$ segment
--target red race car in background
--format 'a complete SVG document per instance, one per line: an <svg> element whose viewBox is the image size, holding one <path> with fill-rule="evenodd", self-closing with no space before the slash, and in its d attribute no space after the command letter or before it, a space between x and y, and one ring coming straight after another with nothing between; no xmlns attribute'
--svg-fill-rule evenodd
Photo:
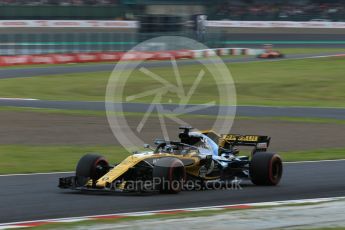
<svg viewBox="0 0 345 230"><path fill-rule="evenodd" d="M264 47L265 51L257 56L259 58L283 58L284 56L285 55L280 52L275 50L272 50L272 45L268 44L264 45Z"/></svg>

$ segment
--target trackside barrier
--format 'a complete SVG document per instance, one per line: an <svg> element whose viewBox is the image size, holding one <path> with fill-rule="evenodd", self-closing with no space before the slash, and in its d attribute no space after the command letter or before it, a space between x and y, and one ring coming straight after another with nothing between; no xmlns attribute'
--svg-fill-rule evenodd
<svg viewBox="0 0 345 230"><path fill-rule="evenodd" d="M121 60L126 61L160 60L181 59L194 59L206 57L232 55L256 55L264 51L260 49L236 48L218 48L216 49L194 50L184 50L145 52L108 52L86 53L51 54L6 56L0 56L0 66L22 65L41 64L59 64L78 63L101 62L116 62Z"/></svg>
<svg viewBox="0 0 345 230"><path fill-rule="evenodd" d="M71 54L53 54L51 55L54 61L54 63L59 64L65 64L72 63L76 62L76 59L75 55Z"/></svg>
<svg viewBox="0 0 345 230"><path fill-rule="evenodd" d="M234 21L230 20L214 21L210 20L212 21L207 21L206 26L208 27L231 28L303 28L301 29L307 28L311 28L334 29L341 29L345 28L345 22L338 22L316 21L300 21L302 22L294 21Z"/></svg>
<svg viewBox="0 0 345 230"><path fill-rule="evenodd" d="M1 56L0 59L0 66L4 66L19 65L24 65L29 63L30 57L29 55L20 55L16 56Z"/></svg>
<svg viewBox="0 0 345 230"><path fill-rule="evenodd" d="M58 64L58 62L56 62L56 60L53 55L29 55L29 63L27 64Z"/></svg>
<svg viewBox="0 0 345 230"><path fill-rule="evenodd" d="M85 28L116 28L137 29L139 24L138 21L131 21L115 20L111 21L93 20L0 20L0 27L7 27L14 28L12 27L27 28L32 28L36 27L41 28ZM237 28L303 28L328 28L326 29L334 28L338 28L342 29L345 28L345 22L338 22L316 21L239 21L225 20L215 21L211 20L206 23L206 27Z"/></svg>
<svg viewBox="0 0 345 230"><path fill-rule="evenodd" d="M35 27L42 28L67 28L65 27L72 28L128 28L138 28L138 22L136 21L112 20L114 21L102 20L47 20L0 20L0 27L8 27L12 28L15 27L20 27L24 28L28 27L31 28Z"/></svg>

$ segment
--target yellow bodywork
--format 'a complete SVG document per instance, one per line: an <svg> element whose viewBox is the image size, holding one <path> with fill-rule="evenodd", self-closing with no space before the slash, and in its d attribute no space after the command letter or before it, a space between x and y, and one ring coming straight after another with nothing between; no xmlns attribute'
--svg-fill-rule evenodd
<svg viewBox="0 0 345 230"><path fill-rule="evenodd" d="M191 165L186 167L186 169L189 174L197 176L199 172L199 167L198 167L200 159L197 154L198 153L192 153L194 152L184 155L177 155L164 153L150 154L135 154L128 157L118 165L111 170L98 180L96 184L96 187L105 187L106 185L111 183L121 176L126 172L132 167L133 167L140 162L147 159L153 158L157 159L165 157L174 157L182 160L185 159L193 159L195 163ZM88 185L92 185L92 181L89 181Z"/></svg>

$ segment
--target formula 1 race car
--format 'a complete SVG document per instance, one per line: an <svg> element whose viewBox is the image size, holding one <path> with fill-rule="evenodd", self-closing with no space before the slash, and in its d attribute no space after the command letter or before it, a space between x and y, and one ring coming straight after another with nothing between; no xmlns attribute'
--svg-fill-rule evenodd
<svg viewBox="0 0 345 230"><path fill-rule="evenodd" d="M279 155L266 152L270 142L269 136L227 134L219 135L212 130L202 131L194 131L189 127L182 127L179 136L180 141L174 141L158 139L154 142L156 146L153 150L149 145L144 145L148 150L134 153L117 165L110 165L104 157L94 154L88 154L82 157L77 164L75 176L59 178L59 187L64 189L105 191L136 192L157 191L165 193L178 193L188 185L191 189L201 189L210 184L218 184L225 185L237 179L249 179L256 185L277 185L282 177L283 168L282 161ZM250 146L254 148L250 156L239 156L238 146Z"/></svg>
<svg viewBox="0 0 345 230"><path fill-rule="evenodd" d="M283 58L284 56L285 55L280 52L272 49L273 47L273 45L271 44L265 44L264 47L264 52L258 55L257 57L260 58Z"/></svg>
<svg viewBox="0 0 345 230"><path fill-rule="evenodd" d="M269 51L265 51L265 52L258 55L257 57L260 58L283 58L284 56L283 54L278 51L275 51L271 50Z"/></svg>

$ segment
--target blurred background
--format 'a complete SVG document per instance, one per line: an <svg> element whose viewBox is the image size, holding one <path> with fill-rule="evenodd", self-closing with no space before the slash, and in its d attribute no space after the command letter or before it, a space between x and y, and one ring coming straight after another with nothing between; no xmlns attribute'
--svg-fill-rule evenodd
<svg viewBox="0 0 345 230"><path fill-rule="evenodd" d="M308 45L322 45L322 41L334 40L328 46L340 46L342 39L343 29L334 27L330 22L345 22L345 3L341 0L217 0L210 1L202 0L99 0L0 0L0 55L42 54L53 53L70 53L116 51L125 51L130 49L141 41L154 37L164 35L186 36L197 40L212 48L237 46L258 47L265 43L274 43L278 46L292 46L305 45L305 41L313 41ZM271 28L262 23L264 21L313 22L312 27L306 30L302 28ZM227 20L253 22L260 20L262 24L256 24L237 26L231 26L220 23ZM164 49L158 44L153 44L152 49ZM317 30L319 26L323 28L322 32ZM281 23L279 27L288 27ZM294 37L288 37L293 31Z"/></svg>

